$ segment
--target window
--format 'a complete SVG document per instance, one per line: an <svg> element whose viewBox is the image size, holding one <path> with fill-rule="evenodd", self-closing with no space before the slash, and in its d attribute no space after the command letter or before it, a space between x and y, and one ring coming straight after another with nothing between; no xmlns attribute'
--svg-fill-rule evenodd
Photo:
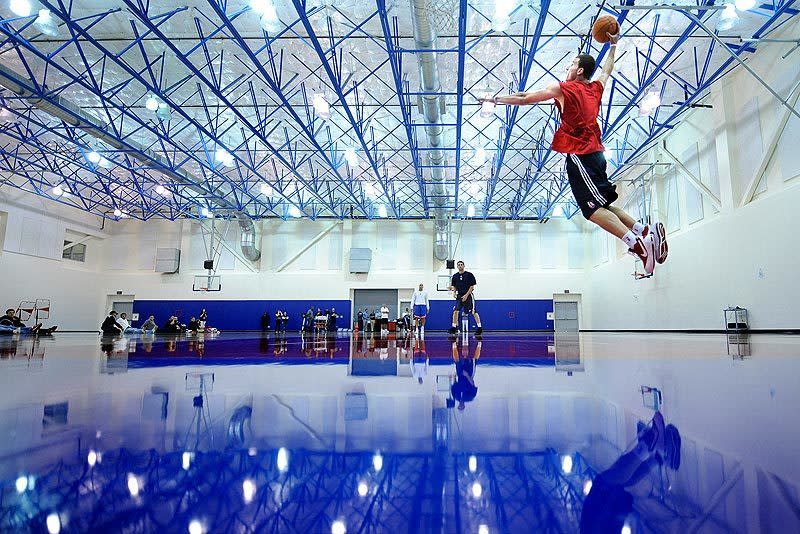
<svg viewBox="0 0 800 534"><path fill-rule="evenodd" d="M71 245L72 241L66 240L64 242L64 249L62 254L62 258L80 262L85 262L86 245L82 243Z"/></svg>

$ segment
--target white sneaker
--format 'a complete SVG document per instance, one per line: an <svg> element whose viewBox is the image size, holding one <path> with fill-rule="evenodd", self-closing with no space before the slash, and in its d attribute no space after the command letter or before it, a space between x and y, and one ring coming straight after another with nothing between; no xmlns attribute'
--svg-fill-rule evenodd
<svg viewBox="0 0 800 534"><path fill-rule="evenodd" d="M639 258L643 263L645 274L649 275L653 273L655 266L655 253L653 245L652 233L650 233L643 239L637 236L637 240L634 246L629 249L629 253Z"/></svg>
<svg viewBox="0 0 800 534"><path fill-rule="evenodd" d="M667 258L668 254L668 248L664 224L660 222L655 222L648 235L652 236L655 255L655 261L659 264L663 264Z"/></svg>

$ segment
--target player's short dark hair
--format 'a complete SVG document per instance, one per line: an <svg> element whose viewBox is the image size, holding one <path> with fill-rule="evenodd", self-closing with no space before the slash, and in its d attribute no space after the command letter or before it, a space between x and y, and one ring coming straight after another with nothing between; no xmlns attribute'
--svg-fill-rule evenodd
<svg viewBox="0 0 800 534"><path fill-rule="evenodd" d="M457 264L461 263L459 264L463 264L466 263L462 260L459 260L457 263Z"/></svg>
<svg viewBox="0 0 800 534"><path fill-rule="evenodd" d="M578 68L583 68L583 78L590 79L596 69L596 62L594 57L588 54L580 54L576 57L578 58Z"/></svg>

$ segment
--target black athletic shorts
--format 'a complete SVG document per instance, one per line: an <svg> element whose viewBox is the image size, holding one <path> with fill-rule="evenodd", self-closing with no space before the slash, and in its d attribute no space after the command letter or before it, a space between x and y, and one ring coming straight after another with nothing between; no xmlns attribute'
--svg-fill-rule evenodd
<svg viewBox="0 0 800 534"><path fill-rule="evenodd" d="M600 207L607 207L619 198L615 186L609 182L606 172L606 160L603 152L595 152L595 153L579 155L571 154L566 154L566 168L570 186L574 197L583 215L587 220Z"/></svg>
<svg viewBox="0 0 800 534"><path fill-rule="evenodd" d="M454 311L462 310L466 313L472 313L474 310L474 299L472 295L469 296L466 301L462 300L463 295L458 295L456 299L456 304L454 307Z"/></svg>

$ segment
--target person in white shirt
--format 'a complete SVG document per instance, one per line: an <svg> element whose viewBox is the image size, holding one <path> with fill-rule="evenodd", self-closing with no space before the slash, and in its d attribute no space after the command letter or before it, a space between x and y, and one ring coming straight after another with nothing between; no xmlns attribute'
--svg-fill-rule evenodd
<svg viewBox="0 0 800 534"><path fill-rule="evenodd" d="M424 335L424 327L427 315L430 308L427 290L424 292L424 285L420 283L417 290L412 294L411 302L414 318L414 325L415 331L419 330L420 335Z"/></svg>
<svg viewBox="0 0 800 534"><path fill-rule="evenodd" d="M415 338L414 343L414 349L410 363L412 377L417 379L419 384L423 384L424 380L428 373L429 367L429 359L425 350L425 343L424 338L420 337L419 340Z"/></svg>
<svg viewBox="0 0 800 534"><path fill-rule="evenodd" d="M381 328L382 332L388 331L389 313L389 309L385 303L380 309L381 321Z"/></svg>
<svg viewBox="0 0 800 534"><path fill-rule="evenodd" d="M123 333L127 333L131 334L136 333L141 333L141 329L131 327L129 322L127 319L126 313L122 312L117 319L117 323L123 328Z"/></svg>

